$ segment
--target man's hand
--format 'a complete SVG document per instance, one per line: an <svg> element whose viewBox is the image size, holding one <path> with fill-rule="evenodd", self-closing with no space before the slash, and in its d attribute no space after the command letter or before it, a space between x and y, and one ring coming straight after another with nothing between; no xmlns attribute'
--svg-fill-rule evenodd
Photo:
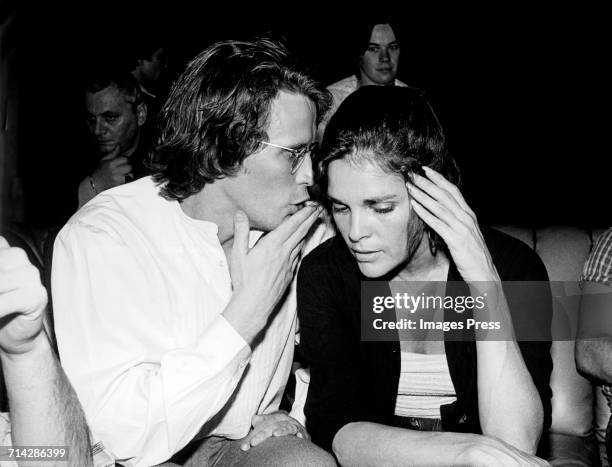
<svg viewBox="0 0 612 467"><path fill-rule="evenodd" d="M306 439L310 438L304 427L295 419L290 416L284 411L278 411L270 414L262 415L255 415L252 419L252 424L253 428L249 434L245 437L241 444L241 449L245 451L261 443L270 437L286 436L291 435Z"/></svg>
<svg viewBox="0 0 612 467"><path fill-rule="evenodd" d="M243 337L249 343L263 327L276 305L283 296L293 277L299 261L302 247L306 236L323 210L313 202L286 219L275 229L262 237L253 248L249 249L249 220L244 212L240 211L234 217L234 236L232 250L230 256L230 272L234 292L232 300L224 312L224 316L228 321Z"/></svg>
<svg viewBox="0 0 612 467"><path fill-rule="evenodd" d="M47 301L47 294L45 288L41 284L39 271L30 263L24 251L19 248L11 248L3 237L0 237L0 350L5 353L14 355L25 353L32 349L35 339L41 332L43 316Z"/></svg>
<svg viewBox="0 0 612 467"><path fill-rule="evenodd" d="M127 157L118 156L118 150L115 150L101 159L97 167L91 176L98 191L99 192L124 184L126 180L131 178L132 167Z"/></svg>

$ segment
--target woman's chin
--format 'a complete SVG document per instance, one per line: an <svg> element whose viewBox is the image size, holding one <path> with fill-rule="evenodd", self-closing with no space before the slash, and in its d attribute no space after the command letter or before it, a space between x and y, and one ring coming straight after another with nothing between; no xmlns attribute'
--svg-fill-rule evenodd
<svg viewBox="0 0 612 467"><path fill-rule="evenodd" d="M361 263L358 262L358 266L362 274L366 277L370 279L380 278L388 273L392 268L384 265L385 264L379 264L371 262L365 263L367 262Z"/></svg>

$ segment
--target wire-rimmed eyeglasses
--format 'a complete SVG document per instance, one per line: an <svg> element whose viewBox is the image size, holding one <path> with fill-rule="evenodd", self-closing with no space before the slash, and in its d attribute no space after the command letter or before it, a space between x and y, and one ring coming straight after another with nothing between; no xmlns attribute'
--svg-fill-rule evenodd
<svg viewBox="0 0 612 467"><path fill-rule="evenodd" d="M290 148L276 144L264 141L258 141L261 143L269 146L276 147L282 149L286 151L290 154L291 160L291 174L295 174L301 165L306 155L311 155L317 148L319 144L315 142L297 149Z"/></svg>

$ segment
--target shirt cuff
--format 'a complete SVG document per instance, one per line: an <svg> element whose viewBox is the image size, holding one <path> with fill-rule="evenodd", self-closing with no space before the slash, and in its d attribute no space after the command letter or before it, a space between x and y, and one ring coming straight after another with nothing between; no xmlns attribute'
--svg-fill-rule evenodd
<svg viewBox="0 0 612 467"><path fill-rule="evenodd" d="M251 350L244 338L236 331L222 315L218 315L200 336L192 350L197 358L193 359L186 358L185 352L181 352L181 366L183 370L191 371L196 369L192 365L198 366L202 364L202 357L213 367L221 368L226 366L237 357L240 357L239 367L244 368L250 360Z"/></svg>

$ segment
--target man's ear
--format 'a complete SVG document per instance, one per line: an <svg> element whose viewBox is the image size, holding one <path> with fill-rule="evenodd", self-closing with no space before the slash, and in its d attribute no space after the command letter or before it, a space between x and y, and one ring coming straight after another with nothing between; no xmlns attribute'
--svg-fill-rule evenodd
<svg viewBox="0 0 612 467"><path fill-rule="evenodd" d="M147 117L147 106L145 102L142 102L137 105L136 109L137 121L138 127L143 126L146 121Z"/></svg>

